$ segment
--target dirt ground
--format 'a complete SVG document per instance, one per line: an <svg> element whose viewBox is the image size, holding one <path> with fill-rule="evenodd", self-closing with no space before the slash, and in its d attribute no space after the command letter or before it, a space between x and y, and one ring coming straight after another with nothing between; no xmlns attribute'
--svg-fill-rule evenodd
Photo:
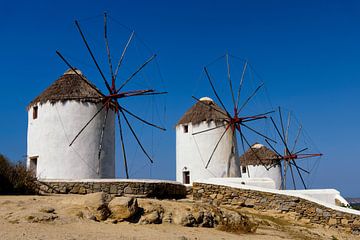
<svg viewBox="0 0 360 240"><path fill-rule="evenodd" d="M258 212L250 209L238 211L254 219L259 225L257 232L250 234L238 234L225 232L211 228L185 227L173 224L157 224L141 225L132 223L124 222L114 224L110 221L101 222L97 222L83 218L78 215L80 207L78 203L79 195L55 195L51 196L0 196L0 240L15 239L66 239L70 240L81 239L87 240L98 239L130 239L134 240L147 239L177 239L181 240L192 239L196 240L205 239L269 239L273 240L282 239L360 239L360 237L331 229L327 229L322 226L315 226L308 223L292 220L291 215L280 214L265 212ZM159 200L139 199L139 204L149 201L160 201L162 205L181 208L192 203L191 201ZM55 209L54 213L45 213L43 209L51 209Z"/></svg>

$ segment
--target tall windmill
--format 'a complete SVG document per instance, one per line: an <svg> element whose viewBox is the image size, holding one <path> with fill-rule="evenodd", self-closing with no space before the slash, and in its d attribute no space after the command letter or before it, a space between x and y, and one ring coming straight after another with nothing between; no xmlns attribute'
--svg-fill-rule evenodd
<svg viewBox="0 0 360 240"><path fill-rule="evenodd" d="M101 165L100 161L104 142L103 143L104 132L109 111L114 111L116 114L118 124L120 140L122 151L122 155L124 163L126 178L129 178L129 174L126 149L124 135L123 131L125 126L127 127L145 156L153 164L153 159L143 145L132 124L129 119L129 116L146 125L160 130L165 132L165 128L147 120L134 113L124 106L121 101L122 100L130 98L143 96L144 97L166 94L168 92L160 92L153 88L131 89L125 90L144 69L156 58L156 54L149 56L143 63L139 65L130 73L128 77L118 81L118 76L122 69L128 48L132 43L136 35L134 31L132 31L122 51L119 59L116 65L113 65L112 54L109 44L108 35L108 19L111 17L104 13L103 18L103 38L105 43L105 47L107 55L107 59L109 70L109 75L107 77L96 58L92 47L85 36L85 34L80 25L80 22L76 20L75 25L86 48L89 54L91 59L97 70L107 90L107 94L101 93L101 102L102 106L83 126L69 144L71 146L96 117L103 111L107 111L104 117L99 141L99 145L97 157L99 162L97 171L99 171ZM57 54L67 66L71 69L83 80L88 83L84 77L76 71L75 67L58 51L56 51Z"/></svg>
<svg viewBox="0 0 360 240"><path fill-rule="evenodd" d="M312 160L320 157L324 154L318 152L316 148L304 131L302 125L297 122L295 116L289 111L285 120L283 117L283 111L279 106L278 111L278 121L275 121L272 116L270 119L280 139L280 145L278 149L266 139L265 140L270 147L276 154L275 158L282 164L283 171L282 182L282 189L287 189L287 179L291 178L292 182L293 188L297 190L296 181L296 176L300 179L301 183L306 190L308 187L305 182L303 174L310 174L310 173L318 163L318 161L313 162L312 166L303 167L300 162L306 159ZM290 178L289 176L289 169L290 170ZM291 131L292 128L295 131Z"/></svg>
<svg viewBox="0 0 360 240"><path fill-rule="evenodd" d="M245 152L245 145L252 150L250 141L245 131L265 139L270 142L276 143L276 141L266 135L251 125L253 123L268 119L270 114L275 111L268 109L262 112L256 112L257 108L249 106L264 88L264 84L262 81L258 82L254 81L255 77L259 79L253 68L247 60L240 59L227 53L217 59L212 63L204 67L205 77L209 84L217 102L224 111L220 111L212 105L193 96L198 103L205 105L210 109L217 112L223 116L223 123L211 128L205 130L192 133L194 136L215 130L220 128L224 128L223 132L220 136L215 145L206 164L205 168L208 168L215 153L221 141L228 131L232 131L234 141L232 142L236 145L237 134L239 135L243 152ZM212 71L209 70L210 66L219 62L223 63L219 68ZM236 60L241 62L240 66L231 66L231 62ZM234 84L234 74L237 70L240 74ZM221 73L218 77L214 77L216 71ZM264 165L265 169L268 166Z"/></svg>

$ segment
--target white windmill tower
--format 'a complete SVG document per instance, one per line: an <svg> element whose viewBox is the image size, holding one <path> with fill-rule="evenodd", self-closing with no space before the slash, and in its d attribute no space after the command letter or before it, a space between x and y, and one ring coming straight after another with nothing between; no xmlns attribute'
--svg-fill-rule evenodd
<svg viewBox="0 0 360 240"><path fill-rule="evenodd" d="M222 138L222 141L218 142L226 127L224 124L224 110L217 106L211 98L203 97L186 112L179 121L176 126L176 180L190 185L194 180L218 177L240 177L240 166L236 141L234 137L233 130L229 129ZM212 150L216 147L216 151ZM209 158L212 158L210 163Z"/></svg>
<svg viewBox="0 0 360 240"><path fill-rule="evenodd" d="M101 111L98 115L79 136L79 140L75 142L69 147L70 142L89 119L95 115L101 109L103 105L101 101L102 95L98 89L85 78L79 70L69 70L52 84L29 104L28 109L28 131L27 168L33 170L37 178L46 179L75 179L114 178L115 174L115 148L114 113L110 108L104 127L104 119L107 111ZM103 143L100 158L98 156L101 133Z"/></svg>
<svg viewBox="0 0 360 240"><path fill-rule="evenodd" d="M259 143L255 143L240 157L241 169L242 174L242 178L246 179L247 178L251 179L256 178L270 178L274 183L275 189L281 189L282 182L282 178L281 165L279 161L278 156L274 151Z"/></svg>

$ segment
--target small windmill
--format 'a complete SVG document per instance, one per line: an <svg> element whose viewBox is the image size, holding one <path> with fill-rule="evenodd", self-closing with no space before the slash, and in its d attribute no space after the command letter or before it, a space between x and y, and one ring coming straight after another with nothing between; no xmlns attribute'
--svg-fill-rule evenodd
<svg viewBox="0 0 360 240"><path fill-rule="evenodd" d="M302 183L303 187L307 190L307 186L303 177L303 173L310 174L311 170L306 169L299 165L299 160L320 157L324 154L312 152L314 147L310 146L310 144L304 141L304 143L300 144L301 138L305 138L305 134L302 125L296 126L291 122L295 117L289 111L288 113L285 127L283 119L283 114L281 109L279 106L278 111L279 117L279 121L277 124L271 116L270 118L272 123L277 133L281 140L281 146L284 152L282 155L275 147L275 146L266 139L265 140L270 147L277 155L275 158L281 163L283 168L282 185L282 189L286 189L286 182L288 175L288 169L290 169L291 176L292 182L294 189L296 189L295 170ZM290 127L297 127L296 131L292 134L290 134Z"/></svg>
<svg viewBox="0 0 360 240"><path fill-rule="evenodd" d="M110 81L105 75L94 55L92 50L80 26L79 21L75 20L75 25L88 52L95 66L103 81L108 92L107 94L102 94L101 103L102 101L102 106L86 123L70 143L70 147L75 142L82 133L99 114L102 111L106 111L105 118L104 117L99 143L98 156L99 165L97 170L98 174L101 164L100 159L102 153L104 132L109 111L111 110L115 112L117 117L121 144L123 156L126 178L129 178L126 149L124 139L122 117L125 121L126 125L135 139L142 151L151 163L153 163L153 159L144 147L134 129L127 116L131 116L144 124L160 130L165 131L165 128L164 128L144 119L130 111L122 105L120 99L129 98L137 96L148 96L165 94L168 92L159 92L152 88L146 89L135 89L124 91L124 88L151 62L156 58L156 54L152 55L133 71L125 80L120 83L117 78L126 54L128 48L135 36L135 32L132 31L123 49L119 60L115 68L113 66L111 53L108 39L107 24L108 14L104 13L103 19L104 23L103 31L110 75ZM87 83L88 82L75 68L59 51L56 51L57 55L62 59L67 66L71 69L83 80Z"/></svg>
<svg viewBox="0 0 360 240"><path fill-rule="evenodd" d="M243 65L242 66L241 76L239 80L239 86L236 92L234 92L234 86L231 74L230 58L238 58L227 53L223 55L212 63L222 60L225 61L226 71L226 79L216 79L219 80L224 80L228 83L223 83L228 85L228 91L223 95L231 96L231 103L227 104L233 109L232 115L226 106L224 99L221 97L214 83L214 79L211 74L208 68L209 65L204 67L204 73L217 100L224 111L220 111L213 106L193 96L196 101L207 106L208 108L218 112L223 115L223 124L201 131L192 133L196 135L211 131L220 128L225 128L214 147L206 164L205 168L209 168L208 167L220 143L225 135L230 129L232 130L234 142L236 142L236 134L238 133L240 137L243 152L245 152L245 144L252 150L251 145L247 137L244 133L244 129L253 133L271 142L276 143L276 141L262 133L258 130L250 126L249 123L255 121L268 118L270 114L274 112L273 110L261 113L254 113L250 115L247 115L244 110L247 106L264 86L263 82L260 83L248 92L248 96L243 98L244 84L246 76L253 77L254 72L248 61L242 60ZM268 168L265 164L264 168Z"/></svg>

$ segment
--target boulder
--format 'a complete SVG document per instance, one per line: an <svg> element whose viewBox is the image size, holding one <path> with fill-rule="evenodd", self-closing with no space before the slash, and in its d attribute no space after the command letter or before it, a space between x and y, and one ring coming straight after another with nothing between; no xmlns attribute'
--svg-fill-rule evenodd
<svg viewBox="0 0 360 240"><path fill-rule="evenodd" d="M218 229L221 230L229 232L242 233L251 233L255 232L258 226L258 224L256 223L248 217L237 212L233 211L227 211L223 213L223 217L221 221L219 223Z"/></svg>
<svg viewBox="0 0 360 240"><path fill-rule="evenodd" d="M108 207L111 213L111 217L112 219L121 220L128 219L134 216L139 210L137 199L132 197L116 197L108 203Z"/></svg>
<svg viewBox="0 0 360 240"><path fill-rule="evenodd" d="M147 213L140 217L139 224L158 224L162 223L161 214L157 211L154 211Z"/></svg>
<svg viewBox="0 0 360 240"><path fill-rule="evenodd" d="M140 224L159 224L163 222L164 213L165 211L161 204L155 204L151 202L147 202L149 203L144 203L142 204L143 210L144 212L139 221ZM166 221L169 223L172 222L172 216L170 212L166 217L167 217Z"/></svg>
<svg viewBox="0 0 360 240"><path fill-rule="evenodd" d="M196 219L192 213L192 212L186 209L178 209L173 215L173 223L179 225L191 227L197 225L197 223Z"/></svg>
<svg viewBox="0 0 360 240"><path fill-rule="evenodd" d="M83 196L84 198L83 202L85 209L89 211L91 218L95 220L100 221L106 220L110 213L105 200L106 195L102 192L98 192L96 193L88 194Z"/></svg>
<svg viewBox="0 0 360 240"><path fill-rule="evenodd" d="M42 207L40 210L40 212L47 213L54 213L55 211L55 209L51 207Z"/></svg>

